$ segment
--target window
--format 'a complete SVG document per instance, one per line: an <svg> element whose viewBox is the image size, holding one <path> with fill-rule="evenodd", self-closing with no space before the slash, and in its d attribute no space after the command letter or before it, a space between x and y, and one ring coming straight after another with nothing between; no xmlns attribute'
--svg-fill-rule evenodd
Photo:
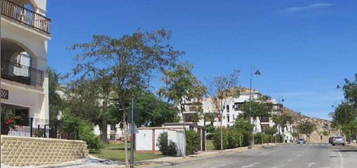
<svg viewBox="0 0 357 168"><path fill-rule="evenodd" d="M230 117L231 116L227 115L227 122L230 122Z"/></svg>
<svg viewBox="0 0 357 168"><path fill-rule="evenodd" d="M112 131L116 131L116 125L110 125L110 127Z"/></svg>
<svg viewBox="0 0 357 168"><path fill-rule="evenodd" d="M241 107L242 104L244 104L240 102L236 102L236 104L235 102L233 107L235 111L239 111Z"/></svg>
<svg viewBox="0 0 357 168"><path fill-rule="evenodd" d="M230 111L229 105L226 106L227 112L231 112Z"/></svg>

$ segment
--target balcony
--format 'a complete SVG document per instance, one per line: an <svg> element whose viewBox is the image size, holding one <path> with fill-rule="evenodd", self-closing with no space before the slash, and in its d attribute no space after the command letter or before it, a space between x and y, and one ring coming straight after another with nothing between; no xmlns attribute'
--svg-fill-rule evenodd
<svg viewBox="0 0 357 168"><path fill-rule="evenodd" d="M5 16L21 24L25 25L34 29L37 31L44 33L48 35L50 34L50 26L51 20L48 18L29 9L28 9L9 0L3 0L1 11L2 16Z"/></svg>
<svg viewBox="0 0 357 168"><path fill-rule="evenodd" d="M40 70L31 67L8 61L2 61L1 63L2 67L1 74L3 79L7 79L8 80L17 82L38 87L42 87L42 86L44 79L44 72Z"/></svg>

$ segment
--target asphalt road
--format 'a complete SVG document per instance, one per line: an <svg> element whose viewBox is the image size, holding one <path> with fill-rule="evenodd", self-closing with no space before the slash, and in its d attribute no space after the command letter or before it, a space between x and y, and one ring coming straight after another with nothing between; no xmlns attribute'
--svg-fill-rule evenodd
<svg viewBox="0 0 357 168"><path fill-rule="evenodd" d="M357 168L357 149L349 146L332 146L328 144L308 144L304 145L290 144L285 144L261 149L256 149L243 152L225 153L215 157L211 157L177 163L172 163L160 166L154 166L164 168L168 167L183 168Z"/></svg>

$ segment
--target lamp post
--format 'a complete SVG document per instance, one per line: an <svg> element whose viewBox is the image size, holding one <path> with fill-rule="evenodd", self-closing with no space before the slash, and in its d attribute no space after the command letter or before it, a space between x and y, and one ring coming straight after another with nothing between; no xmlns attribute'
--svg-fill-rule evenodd
<svg viewBox="0 0 357 168"><path fill-rule="evenodd" d="M251 67L250 77L250 81L249 96L249 117L250 121L253 126L252 135L250 146L253 146L254 144L254 119L255 118L251 119L252 115L252 90L253 76L256 75L256 76L261 75L261 72L259 70L255 70L253 69L255 68ZM254 73L252 72L255 71Z"/></svg>
<svg viewBox="0 0 357 168"><path fill-rule="evenodd" d="M348 118L347 115L347 111L345 110L347 110L345 106L344 111L344 115L345 119L344 124L346 122ZM341 89L342 87L338 84L336 87L336 89ZM341 135L342 133L341 129L339 134ZM345 139L347 138L346 136ZM349 134L348 136L350 136Z"/></svg>
<svg viewBox="0 0 357 168"><path fill-rule="evenodd" d="M3 0L0 0L0 92L1 90L1 76L2 68L1 64L2 66L1 61L2 56L1 53L1 42L2 36L1 29L2 31L1 26L2 10L3 4ZM0 137L2 133L1 129L2 131L2 111L1 104L2 104L1 101L2 103L1 99L2 99L0 96ZM1 146L0 148L0 153L1 151Z"/></svg>
<svg viewBox="0 0 357 168"><path fill-rule="evenodd" d="M1 53L1 43L2 45L1 41L2 37L1 29L2 31L1 26L2 26L1 23L2 14L3 0L0 0L0 92L1 90L1 77L2 79L1 74L2 70L1 61L2 56ZM0 144L3 142L1 142L2 126L2 110L1 103L2 105L1 101L2 103L1 99L2 99L0 96ZM2 162L1 157L2 159L1 155L2 151L1 144L0 146L0 163Z"/></svg>

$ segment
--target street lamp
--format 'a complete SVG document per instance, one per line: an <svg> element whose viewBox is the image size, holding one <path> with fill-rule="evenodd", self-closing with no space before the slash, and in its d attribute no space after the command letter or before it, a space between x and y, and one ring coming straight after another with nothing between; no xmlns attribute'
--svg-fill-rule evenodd
<svg viewBox="0 0 357 168"><path fill-rule="evenodd" d="M344 110L345 115L344 113L345 121L346 123L347 119L347 113L346 108L347 107L343 108ZM336 87L336 89L341 89L342 87L338 84ZM341 132L339 133L341 136L342 133L340 129L339 131ZM331 106L334 107L334 105ZM346 137L345 138L346 140Z"/></svg>
<svg viewBox="0 0 357 168"><path fill-rule="evenodd" d="M3 0L0 0L0 91L1 89L1 68L2 70L1 61L2 56L1 53L1 38L2 40L1 26L2 10L3 4ZM1 103L2 105L1 100L1 96L0 99L0 137L2 133L1 129L2 131L2 112ZM1 151L1 146L0 148L0 153ZM1 157L0 160L1 162Z"/></svg>
<svg viewBox="0 0 357 168"><path fill-rule="evenodd" d="M253 74L253 67L251 67L250 78L250 82L249 97L249 118L252 125L253 125L252 136L250 145L253 146L254 144L254 119L251 119L252 115L252 89L253 77L254 75L258 76L262 74L261 73L257 68Z"/></svg>

